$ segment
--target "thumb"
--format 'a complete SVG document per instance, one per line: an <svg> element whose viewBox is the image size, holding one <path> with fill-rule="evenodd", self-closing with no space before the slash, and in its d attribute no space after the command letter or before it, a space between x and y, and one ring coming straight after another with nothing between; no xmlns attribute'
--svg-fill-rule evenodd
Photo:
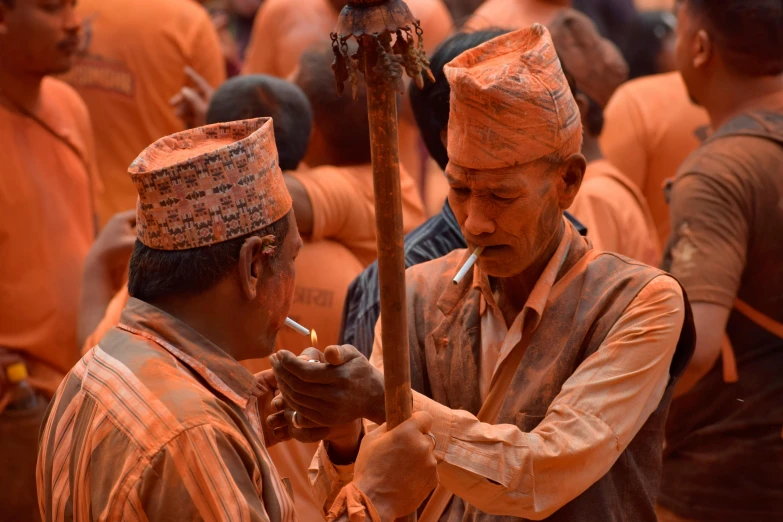
<svg viewBox="0 0 783 522"><path fill-rule="evenodd" d="M360 352L354 347L350 345L345 345L339 346L333 345L327 347L324 352L324 356L327 362L332 365L342 365L356 358L362 356Z"/></svg>

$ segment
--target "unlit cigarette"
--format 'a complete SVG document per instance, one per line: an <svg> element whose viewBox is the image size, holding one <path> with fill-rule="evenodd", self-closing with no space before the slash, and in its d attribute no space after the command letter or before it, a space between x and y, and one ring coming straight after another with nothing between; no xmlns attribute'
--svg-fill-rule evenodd
<svg viewBox="0 0 783 522"><path fill-rule="evenodd" d="M473 266L483 251L484 247L477 247L465 263L460 269L452 281L453 285L458 285Z"/></svg>
<svg viewBox="0 0 783 522"><path fill-rule="evenodd" d="M285 325L289 327L299 333L299 334L307 336L310 335L310 330L309 330L296 322L289 318L286 318Z"/></svg>

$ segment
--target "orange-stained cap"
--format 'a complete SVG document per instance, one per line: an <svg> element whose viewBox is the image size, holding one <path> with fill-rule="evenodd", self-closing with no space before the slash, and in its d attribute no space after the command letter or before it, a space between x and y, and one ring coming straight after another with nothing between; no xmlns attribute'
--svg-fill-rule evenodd
<svg viewBox="0 0 783 522"><path fill-rule="evenodd" d="M602 38L594 24L587 16L573 9L564 8L548 26L554 44L563 66L574 79L577 89L591 98L601 106L605 107L613 93L628 78L628 67L621 53L613 43L606 39Z"/></svg>
<svg viewBox="0 0 783 522"><path fill-rule="evenodd" d="M571 93L549 33L540 23L533 26L497 37L460 55L445 66L444 71L451 88L448 145L449 159L462 167L474 169L492 169L518 165L539 159L558 150L576 135L581 133L581 122L578 108Z"/></svg>
<svg viewBox="0 0 783 522"><path fill-rule="evenodd" d="M254 232L284 217L293 206L279 166L271 117L210 125L185 131L162 138L145 149L128 168L139 195L137 206L137 238L148 247L163 250L183 250L222 242Z"/></svg>

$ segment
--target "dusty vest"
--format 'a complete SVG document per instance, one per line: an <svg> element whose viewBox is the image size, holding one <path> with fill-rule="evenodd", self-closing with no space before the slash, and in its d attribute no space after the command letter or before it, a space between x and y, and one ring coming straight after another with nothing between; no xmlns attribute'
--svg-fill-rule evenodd
<svg viewBox="0 0 783 522"><path fill-rule="evenodd" d="M673 402L666 430L667 450L664 456L663 482L659 501L664 507L689 518L712 522L732 522L739 521L770 522L783 520L783 359L783 339L755 323L735 308L730 315L726 330L734 350L738 380L734 383L724 383L721 361L687 394ZM746 263L737 297L772 320L783 324L783 204L783 111L750 113L729 121L683 164L682 173L717 174L737 176L748 189L752 211L747 217L751 233L747 249ZM717 173L712 158L713 147L725 150L744 148L748 153L733 155L734 163ZM758 149L749 139L758 140Z"/></svg>
<svg viewBox="0 0 783 522"><path fill-rule="evenodd" d="M498 423L513 424L529 433L540 423L563 384L586 358L597 350L609 331L636 296L649 282L664 273L617 254L601 253L557 295L553 294L520 364L501 410ZM463 409L475 415L481 406L478 383L481 340L479 309L480 291L472 289L472 274L457 287L449 282L466 251L458 250L440 259L416 267L408 272L408 300L412 380L414 389L453 409ZM670 371L671 379L659 406L609 472L581 495L546 519L551 521L608 522L655 522L654 505L660 477L664 425L674 385L692 355L694 339L692 319L687 301L685 324ZM508 516L487 515L456 496L441 518L441 522L511 522L525 519ZM590 249L585 240L574 234L558 280Z"/></svg>

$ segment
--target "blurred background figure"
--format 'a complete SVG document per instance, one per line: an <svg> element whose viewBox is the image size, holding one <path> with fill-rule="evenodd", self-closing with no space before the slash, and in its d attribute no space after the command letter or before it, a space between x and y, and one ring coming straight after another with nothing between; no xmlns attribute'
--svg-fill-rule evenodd
<svg viewBox="0 0 783 522"><path fill-rule="evenodd" d="M291 78L304 51L319 43L330 43L330 33L334 30L341 10L347 2L346 0L265 0L257 12L243 70L245 74L256 73L267 74L283 78ZM404 98L400 106L400 118L398 132L400 161L419 186L419 193L424 191L425 166L427 158L407 102ZM443 0L411 0L406 3L413 14L420 20L426 50L429 55L453 30L453 21Z"/></svg>
<svg viewBox="0 0 783 522"><path fill-rule="evenodd" d="M294 209L300 234L313 240L330 239L344 244L366 267L377 258L375 206L366 95L363 79L359 81L357 100L353 101L349 88L340 96L334 87L334 74L330 66L334 58L330 44L323 43L307 50L300 58L300 64L293 81L307 96L313 111L313 128L306 156L303 161L306 166L286 175L286 184L294 200ZM425 220L424 208L416 182L404 166L400 165L403 231L407 233Z"/></svg>
<svg viewBox="0 0 783 522"><path fill-rule="evenodd" d="M637 14L626 32L621 47L624 56L629 66L629 79L677 70L674 58L676 19L672 13L667 11L650 11Z"/></svg>
<svg viewBox="0 0 783 522"><path fill-rule="evenodd" d="M79 43L80 21L72 0L45 2L37 0L0 0L0 471L0 517L4 520L39 521L35 474L39 427L50 398L67 372L79 360L76 332L82 265L95 235L94 200L98 186L92 130L86 106L70 86L50 76L68 72Z"/></svg>
<svg viewBox="0 0 783 522"><path fill-rule="evenodd" d="M83 19L82 42L73 69L62 78L75 88L87 104L95 131L97 156L103 191L97 202L100 224L105 224L113 214L135 208L137 193L127 174L127 168L142 149L159 138L185 129L193 123L180 118L169 102L184 86L193 85L193 81L185 71L188 66L214 88L225 80L225 63L218 35L206 10L196 2L175 0L81 0L76 8Z"/></svg>
<svg viewBox="0 0 783 522"><path fill-rule="evenodd" d="M569 210L585 227L595 249L618 253L656 267L660 260L660 249L654 224L645 198L640 189L622 172L605 158L598 141L604 126L603 110L612 95L628 75L628 67L616 46L600 36L594 23L582 13L572 9L563 9L549 25L551 36L581 115L583 131L582 153L587 163L581 186Z"/></svg>

